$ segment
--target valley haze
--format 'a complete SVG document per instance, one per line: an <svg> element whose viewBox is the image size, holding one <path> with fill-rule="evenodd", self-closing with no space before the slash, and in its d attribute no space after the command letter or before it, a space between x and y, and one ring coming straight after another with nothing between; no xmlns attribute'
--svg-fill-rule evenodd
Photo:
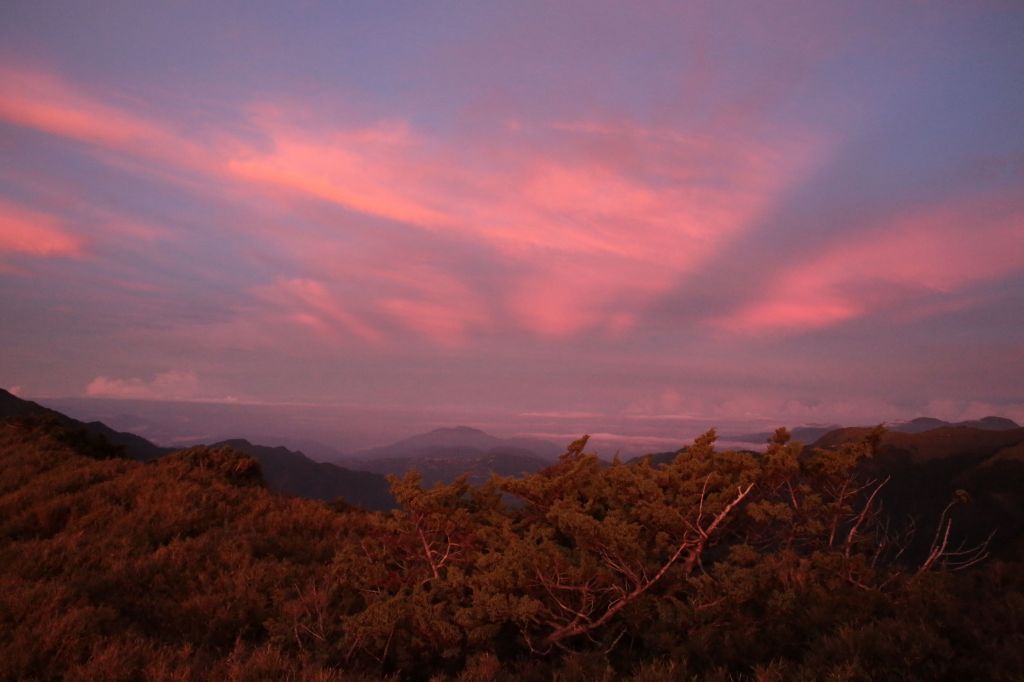
<svg viewBox="0 0 1024 682"><path fill-rule="evenodd" d="M466 425L503 438L521 437L552 441L562 447L586 432L592 435L592 443L610 458L617 449L627 456L680 446L714 426L723 434L741 434L777 426L770 420L717 420L663 417L657 420L601 415L510 414L499 411L477 411L393 409L351 406L141 401L80 398L36 398L37 402L83 420L98 420L120 430L132 431L160 444L170 446L222 440L234 436L266 444L280 444L296 448L317 459L330 460L393 443L401 439L438 428Z"/></svg>
<svg viewBox="0 0 1024 682"><path fill-rule="evenodd" d="M498 411L406 410L351 406L216 403L200 402L119 400L86 398L38 399L39 403L84 421L101 421L115 429L135 433L163 446L176 447L241 438L264 445L283 445L320 461L340 462L354 458L371 459L375 450L417 434L460 426L470 427L501 438L530 438L545 441L558 450L585 433L591 435L591 445L602 456L610 459L615 453L628 457L680 448L711 428L716 428L721 446L763 450L773 430L783 425L793 430L796 437L808 444L829 431L846 426L865 426L886 423L891 429L920 416L914 414L901 419L877 419L845 422L806 423L767 419L716 419L666 415L656 416L577 414L510 414ZM932 420L930 428L952 421Z"/></svg>

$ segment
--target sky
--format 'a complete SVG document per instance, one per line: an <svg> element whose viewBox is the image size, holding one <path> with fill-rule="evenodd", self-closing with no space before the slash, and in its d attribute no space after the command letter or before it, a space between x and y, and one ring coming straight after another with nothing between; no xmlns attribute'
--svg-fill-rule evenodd
<svg viewBox="0 0 1024 682"><path fill-rule="evenodd" d="M867 423L929 415L952 420L998 414L1024 421L1024 5L1017 2L688 3L36 2L6 1L0 16L0 385L26 396L444 412L516 424L651 424L670 431L674 420Z"/></svg>

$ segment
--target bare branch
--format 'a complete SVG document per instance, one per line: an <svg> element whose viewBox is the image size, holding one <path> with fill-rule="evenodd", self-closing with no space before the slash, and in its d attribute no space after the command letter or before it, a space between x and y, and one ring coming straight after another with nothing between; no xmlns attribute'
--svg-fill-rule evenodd
<svg viewBox="0 0 1024 682"><path fill-rule="evenodd" d="M558 645L561 640L573 636L588 633L607 623L620 611L638 598L661 579L683 554L688 554L682 568L685 575L690 575L699 559L710 537L732 512L747 496L754 487L754 482L744 488L737 486L737 495L720 511L706 528L697 525L696 529L700 537L696 540L683 539L671 557L664 563L653 577L637 586L631 591L610 604L601 616L592 620L588 616L585 623L582 619L577 618L550 633L545 641L549 646ZM703 513L704 492L702 492L699 514Z"/></svg>
<svg viewBox="0 0 1024 682"><path fill-rule="evenodd" d="M887 477L882 482L875 487L865 504L852 528L850 530L847 537L845 551L845 557L849 559L854 541L859 530L867 518L873 502L878 493L891 478Z"/></svg>

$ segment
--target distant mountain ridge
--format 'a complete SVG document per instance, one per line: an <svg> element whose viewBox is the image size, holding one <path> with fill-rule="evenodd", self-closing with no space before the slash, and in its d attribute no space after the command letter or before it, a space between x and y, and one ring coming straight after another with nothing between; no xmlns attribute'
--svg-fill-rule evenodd
<svg viewBox="0 0 1024 682"><path fill-rule="evenodd" d="M907 433L918 433L945 427L966 427L989 431L1002 431L1020 428L1019 424L1008 418L993 416L988 416L981 419L950 422L930 417L920 417L904 422L897 422L887 425L888 430Z"/></svg>
<svg viewBox="0 0 1024 682"><path fill-rule="evenodd" d="M995 531L995 546L1018 543L1024 553L1024 429L983 429L972 426L956 425L914 432L888 430L882 434L875 455L861 464L865 472L878 480L889 479L880 495L882 505L894 516L911 516L924 520L937 520L945 506L963 491L966 504L959 504L953 511L953 536L956 541L976 541ZM863 440L873 429L856 427L838 430L819 439L811 447L828 449ZM926 532L918 541L923 543L929 539ZM999 425L1001 421L987 420L988 425Z"/></svg>
<svg viewBox="0 0 1024 682"><path fill-rule="evenodd" d="M414 435L392 444L361 451L343 461L348 465L362 470L401 476L412 470L420 472L424 485L450 481L466 473L472 483L481 483L492 475L517 476L542 470L553 463L564 449L545 440L521 437L501 438L468 426L437 428L429 432Z"/></svg>
<svg viewBox="0 0 1024 682"><path fill-rule="evenodd" d="M882 435L879 452L881 456L893 456L897 453L915 463L965 456L978 462L996 454L1003 449L1024 441L1024 428L991 430L969 426L951 425L925 431L900 431L888 429ZM834 448L846 443L861 440L874 429L867 427L849 427L830 432L810 445L814 448Z"/></svg>
<svg viewBox="0 0 1024 682"><path fill-rule="evenodd" d="M830 424L828 425L808 425L798 426L788 430L793 440L806 444L813 442L826 434L844 427L838 424ZM737 435L723 435L720 440L743 443L758 444L767 443L774 435L774 431L766 431Z"/></svg>
<svg viewBox="0 0 1024 682"><path fill-rule="evenodd" d="M372 510L387 510L394 506L387 481L382 475L364 471L354 471L334 464L313 462L302 453L282 447L271 447L253 444L243 439L229 439L216 443L213 447L228 446L247 454L260 464L263 478L268 488L277 493L327 501L332 501L340 498L351 504L362 506ZM33 402L22 399L0 388L0 419L34 416L54 419L65 427L105 438L110 444L122 447L126 457L142 461L152 461L178 451L178 448L161 447L135 434L116 431L101 422L82 422Z"/></svg>
<svg viewBox="0 0 1024 682"><path fill-rule="evenodd" d="M69 428L80 429L92 434L102 436L114 445L123 447L126 455L130 458L145 461L153 460L175 450L159 446L136 434L117 431L98 421L85 423L34 402L22 399L0 388L0 419L28 416L44 416L52 418Z"/></svg>
<svg viewBox="0 0 1024 682"><path fill-rule="evenodd" d="M230 439L212 444L211 447L230 447L246 454L258 461L269 487L276 492L302 497L330 501L341 498L347 502L372 510L387 510L396 506L387 481L381 474L366 471L356 471L330 463L317 462L308 458L300 451L293 451L281 446L272 447L254 444L244 439Z"/></svg>
<svg viewBox="0 0 1024 682"><path fill-rule="evenodd" d="M392 444L363 451L330 463L311 460L301 451L255 444L246 439L230 438L219 440L213 445L232 447L250 456L260 464L264 479L271 490L284 494L328 501L339 499L374 510L386 510L395 506L385 475L402 475L414 469L421 473L425 485L451 481L463 474L468 474L472 482L481 483L491 475L517 476L541 470L554 462L563 449L551 442L529 438L501 438L467 426L437 428L429 432L415 435ZM111 443L123 447L126 455L132 459L150 461L179 450L180 448L162 447L132 433L115 431L101 422L85 423L0 389L0 419L33 414L50 416L73 428L103 436Z"/></svg>
<svg viewBox="0 0 1024 682"><path fill-rule="evenodd" d="M857 465L866 480L883 483L879 491L879 507L891 519L912 519L919 529L906 540L914 551L926 550L940 519L950 520L950 546L977 544L994 532L990 550L1000 555L1024 557L1024 428L1004 428L1011 421L1000 417L974 421L987 428L963 424L949 425L917 431L883 430L873 455ZM830 431L805 447L804 453L863 443L873 432L875 427L848 427ZM654 466L663 466L689 450L684 447L676 451L659 452L629 460L630 465L645 461ZM929 425L939 420L916 420L915 426Z"/></svg>
<svg viewBox="0 0 1024 682"><path fill-rule="evenodd" d="M891 431L907 433L919 433L945 427L968 427L986 431L1002 431L1020 428L1019 424L1008 418L995 416L988 416L980 419L951 422L931 417L920 417L907 421L886 423L886 428ZM791 439L806 444L812 444L831 432L847 428L838 424L822 425L812 424L799 426L789 429ZM721 440L744 443L761 444L769 442L774 432L766 431L737 435L722 436Z"/></svg>
<svg viewBox="0 0 1024 682"><path fill-rule="evenodd" d="M491 435L479 429L467 426L437 428L425 433L417 434L388 445L371 448L356 452L351 457L363 460L381 457L402 457L434 453L440 449L466 449L486 451L497 448L508 448L528 451L543 459L555 460L562 452L563 448L551 442L539 439L524 437L514 437L504 438Z"/></svg>

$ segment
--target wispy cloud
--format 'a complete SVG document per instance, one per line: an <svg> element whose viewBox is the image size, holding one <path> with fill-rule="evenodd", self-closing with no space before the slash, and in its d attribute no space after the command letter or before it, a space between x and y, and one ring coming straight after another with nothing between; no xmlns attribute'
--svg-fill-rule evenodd
<svg viewBox="0 0 1024 682"><path fill-rule="evenodd" d="M157 373L148 379L137 377L118 378L101 375L97 376L86 385L85 392L88 397L127 400L196 402L203 403L249 404L256 402L242 396L231 395L220 389L215 383L201 378L194 370L171 369L166 371Z"/></svg>
<svg viewBox="0 0 1024 682"><path fill-rule="evenodd" d="M822 156L821 142L779 134L775 139L749 139L737 130L731 138L718 129L686 136L617 120L569 122L497 130L485 141L435 138L400 120L384 120L373 125L309 124L316 117L307 111L253 106L238 115L248 118L245 130L207 130L203 147L165 124L108 98L97 97L51 73L7 69L8 82L0 91L0 119L91 145L101 152L113 151L160 164L152 172L203 177L231 188L231 194L255 204L276 198L285 208L298 200L326 202L440 238L472 242L503 266L504 274L491 273L491 301L482 301L454 270L443 287L415 285L396 292L393 273L409 265L399 261L378 251L365 253L358 271L346 270L346 278L364 277L361 290L368 293L360 314L341 304L325 288L333 275L318 266L316 253L331 241L331 224L313 247L311 261L293 264L299 276L277 276L270 286L301 304L293 319L317 331L335 325L365 340L375 340L384 330L371 318L384 316L442 345L463 345L472 331L486 326L492 310L509 323L542 336L565 337L592 328L616 334L632 326L636 310L660 296L757 221ZM269 236L287 246L300 237L292 230ZM358 251L367 242L349 239L347 247Z"/></svg>
<svg viewBox="0 0 1024 682"><path fill-rule="evenodd" d="M59 217L31 209L0 199L0 253L6 252L37 257L79 257L84 255L85 240L67 229Z"/></svg>
<svg viewBox="0 0 1024 682"><path fill-rule="evenodd" d="M372 11L353 24L350 9L324 6L313 23L254 9L241 24L230 12L145 14L114 4L80 16L27 5L0 24L0 136L0 279L6 288L0 330L9 381L46 394L78 392L101 373L93 391L154 395L156 378L140 369L201 369L200 398L237 392L259 399L501 408L506 415L542 410L608 415L603 431L684 430L689 420L729 413L752 419L819 420L924 408L927 397L1019 405L1021 259L1020 90L1014 38L1005 17L979 7L813 8L785 12L717 4L630 9L561 7L543 13L479 4L455 17ZM533 417L565 432L586 417ZM870 403L882 391L893 404Z"/></svg>
<svg viewBox="0 0 1024 682"><path fill-rule="evenodd" d="M114 93L99 94L79 86L50 71L0 64L0 120L15 125L28 128L90 145L99 152L114 152L171 165L170 169L195 168L211 162L207 152L195 139L197 130L185 135L154 116L133 111L128 97ZM166 172L169 168L150 168L148 172Z"/></svg>
<svg viewBox="0 0 1024 682"><path fill-rule="evenodd" d="M307 326L319 334L330 337L342 332L348 332L368 341L374 341L381 338L381 332L364 322L361 318L349 311L341 301L323 282L302 278L279 278L271 286L260 288L260 295L269 301L281 307L282 313L295 322Z"/></svg>
<svg viewBox="0 0 1024 682"><path fill-rule="evenodd" d="M764 295L727 316L713 320L716 326L737 333L798 333L826 327L894 307L908 305L927 295L952 295L973 284L1024 271L1024 206L1019 193L953 199L937 206L924 206L900 215L876 227L845 234L805 262L782 273L775 281L766 283ZM962 307L963 299L957 298L952 306L930 304L911 313L926 311L937 313Z"/></svg>
<svg viewBox="0 0 1024 682"><path fill-rule="evenodd" d="M172 370L156 374L152 380L146 380L135 377L122 379L98 376L85 387L86 395L93 397L124 399L155 400L194 400L202 398L202 390L198 376L193 371Z"/></svg>
<svg viewBox="0 0 1024 682"><path fill-rule="evenodd" d="M552 410L548 411L533 411L518 413L520 417L549 419L556 420L595 419L602 418L606 416L601 413L588 411L567 411Z"/></svg>
<svg viewBox="0 0 1024 682"><path fill-rule="evenodd" d="M271 145L227 162L235 177L287 192L335 203L348 209L482 244L520 273L504 283L502 306L524 327L541 335L564 336L592 326L622 326L624 314L668 289L678 279L754 223L821 156L819 141L784 139L760 142L742 139L678 138L660 131L637 131L636 126L558 124L529 131L503 131L488 143L486 164L473 149L460 150L414 132L407 124L393 122L369 129L298 130L277 119L258 123ZM433 310L438 320L460 317L443 298L413 304L386 300L383 308L403 315L410 310ZM434 327L433 337L457 340L465 325L447 323ZM601 142L578 152L579 136L599 136Z"/></svg>
<svg viewBox="0 0 1024 682"><path fill-rule="evenodd" d="M0 69L0 118L10 123L86 142L109 146L138 148L149 140L164 138L164 132L144 119L125 112L122 108L104 103L93 96L87 95L55 74L40 70L19 69L5 66Z"/></svg>

